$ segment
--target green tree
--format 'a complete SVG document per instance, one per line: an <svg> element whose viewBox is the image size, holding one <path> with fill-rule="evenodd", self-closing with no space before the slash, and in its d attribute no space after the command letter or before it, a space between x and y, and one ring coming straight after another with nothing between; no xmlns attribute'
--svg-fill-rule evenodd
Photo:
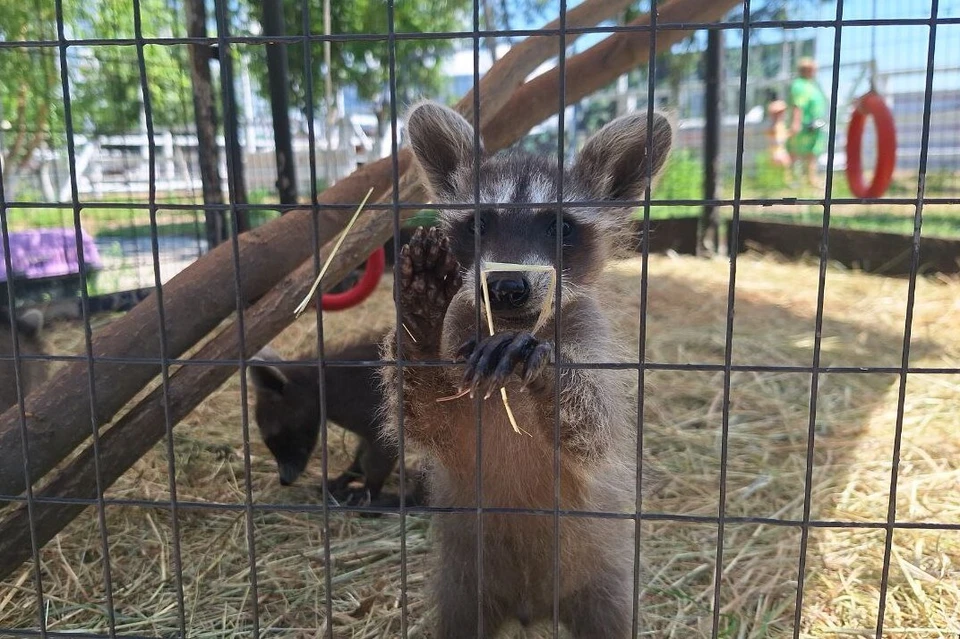
<svg viewBox="0 0 960 639"><path fill-rule="evenodd" d="M355 87L360 98L373 104L381 139L389 122L389 55L387 42L367 40L333 42L331 49L331 75L334 88ZM397 102L404 104L422 95L429 96L439 92L445 82L440 71L440 61L455 47L451 39L403 39L396 39ZM406 0L395 4L394 27L397 33L432 33L470 29L469 9L473 0ZM381 0L330 0L331 32L335 34L388 34L387 4ZM295 103L304 108L307 103L303 45L298 43L288 46L289 68L289 84ZM311 49L313 93L314 101L319 102L325 91L322 46L318 43ZM302 33L302 0L284 0L283 5L285 29L288 35ZM265 51L260 47L251 54L251 72L257 78L260 92L265 95L267 90ZM310 30L312 34L324 34L323 14L320 3L311 3ZM251 16L260 17L260 2L247 0Z"/></svg>
<svg viewBox="0 0 960 639"><path fill-rule="evenodd" d="M58 49L49 47L25 47L0 50L0 122L3 138L3 166L5 171L21 169L29 163L34 151L44 144L56 145L61 137L53 138L55 131L62 132L62 117ZM0 7L0 41L56 39L54 2L1 2Z"/></svg>
<svg viewBox="0 0 960 639"><path fill-rule="evenodd" d="M108 45L78 48L71 76L73 81L71 87L75 126L99 133L116 134L139 130L142 106L141 80L136 47ZM159 128L182 128L192 123L191 89L186 47L180 45L146 45L143 50L154 125ZM133 3L128 0L98 0L87 4L77 4L70 18L73 38L131 38L135 36ZM142 27L161 37L179 35L183 32L182 17L169 6L166 0L140 0Z"/></svg>
<svg viewBox="0 0 960 639"><path fill-rule="evenodd" d="M59 51L56 47L5 48L0 53L0 122L3 128L3 159L5 171L21 170L30 163L36 150L43 147L58 148L64 144L65 131ZM107 133L120 133L139 130L141 113L140 79L136 48L109 44L93 47L72 47L67 51L74 130ZM190 79L184 46L148 45L144 51L155 124L159 127L182 127L192 122ZM85 3L64 3L64 32L71 38L131 38L134 34L133 4L128 0L99 0ZM37 2L0 2L0 41L56 40L57 36L55 6L53 0L41 0ZM151 29L150 35L181 35L180 19L163 0L141 0L142 23Z"/></svg>

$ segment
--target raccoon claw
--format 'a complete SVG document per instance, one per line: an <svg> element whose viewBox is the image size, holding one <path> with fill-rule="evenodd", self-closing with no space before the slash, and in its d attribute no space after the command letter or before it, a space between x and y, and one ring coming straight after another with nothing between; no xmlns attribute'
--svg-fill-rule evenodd
<svg viewBox="0 0 960 639"><path fill-rule="evenodd" d="M526 386L530 384L538 378L548 363L553 352L553 345L548 342L538 344L526 359L522 375L523 385Z"/></svg>
<svg viewBox="0 0 960 639"><path fill-rule="evenodd" d="M338 504L343 504L349 500L356 490L355 488L351 488L350 484L356 480L361 478L349 472L345 472L340 476L327 482L328 493Z"/></svg>
<svg viewBox="0 0 960 639"><path fill-rule="evenodd" d="M435 226L426 231L419 226L408 244L401 249L398 262L399 272L399 288L397 299L404 324L416 341L429 343L438 341L444 315L453 297L463 284L459 264L450 249L449 242Z"/></svg>
<svg viewBox="0 0 960 639"><path fill-rule="evenodd" d="M465 371L460 388L470 390L471 397L480 391L486 399L506 384L508 378L516 369L519 373L523 387L528 386L540 375L547 364L553 351L553 345L548 342L542 342L528 332L505 331L484 339L478 344L472 340L464 344L458 352L458 356L467 358Z"/></svg>
<svg viewBox="0 0 960 639"><path fill-rule="evenodd" d="M371 498L369 491L364 487L359 487L361 488L350 489L341 504L345 506L350 506L361 507L369 505Z"/></svg>

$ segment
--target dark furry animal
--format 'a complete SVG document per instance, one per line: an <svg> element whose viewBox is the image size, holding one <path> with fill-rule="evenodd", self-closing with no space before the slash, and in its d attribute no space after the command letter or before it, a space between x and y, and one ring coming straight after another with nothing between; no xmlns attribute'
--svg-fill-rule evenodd
<svg viewBox="0 0 960 639"><path fill-rule="evenodd" d="M0 414L17 403L16 371L13 356L13 335L10 329L10 311L0 306ZM38 310L30 310L16 317L14 324L18 337L20 355L41 355L45 353L41 337L44 321L44 314ZM23 359L21 363L21 379L23 395L27 395L45 380L45 368L43 362Z"/></svg>
<svg viewBox="0 0 960 639"><path fill-rule="evenodd" d="M263 440L276 460L281 485L290 485L302 474L317 444L320 426L319 372L315 359L308 364L289 366L271 365L267 362L281 359L269 349L265 349L257 356L262 362L252 361L249 369L256 397L255 417ZM397 464L397 455L393 448L380 440L378 408L382 400L375 367L331 367L325 369L325 393L327 405L327 419L361 437L353 463L344 473L328 483L331 496L340 503L385 506L399 505L399 496L382 494L382 487ZM375 361L379 359L378 343L372 339L327 356L340 360ZM416 493L407 496L407 504L414 505L419 501ZM362 489L351 488L349 484L358 479L363 479Z"/></svg>
<svg viewBox="0 0 960 639"><path fill-rule="evenodd" d="M407 119L407 132L434 203L474 204L474 177L478 172L481 198L478 224L472 210L441 209L439 229L419 230L398 258L399 279L396 297L405 330L401 356L411 360L459 360L463 367L412 366L404 370L402 395L397 396L394 367L384 367L385 436L398 437L397 415L402 401L406 441L427 454L429 503L435 507L476 508L478 471L484 507L553 510L557 481L561 508L575 511L629 513L635 509L636 463L635 424L627 371L567 367L561 365L624 361L613 342L611 324L602 308L598 276L631 223L629 201L643 200L648 175L660 171L671 147L672 129L665 118L655 114L649 133L645 111L615 119L590 138L563 177L563 200L572 202L557 220L559 170L555 159L513 152L474 161L474 131L468 122L448 108L429 102L414 106ZM558 536L551 516L503 512L483 513L482 584L478 584L478 534L476 514L438 514L433 521L437 544L433 597L438 613L434 636L446 639L493 637L512 620L524 625L553 618L554 556L559 555L560 620L575 637L623 639L632 631L634 551L632 520L583 516L562 518ZM522 271L492 274L488 279L496 333L488 337L485 319L477 342L475 278L485 262L555 265L558 239L563 245L562 306L536 334L531 333L549 290L550 273ZM476 402L470 395L438 403L464 389L480 396L482 450L478 461ZM523 434L514 433L498 394L504 386ZM398 355L393 331L385 339L384 359ZM559 479L555 479L555 437L559 437ZM576 203L599 200L615 204L608 208ZM554 344L556 315L561 315L559 344ZM480 254L474 252L479 234Z"/></svg>

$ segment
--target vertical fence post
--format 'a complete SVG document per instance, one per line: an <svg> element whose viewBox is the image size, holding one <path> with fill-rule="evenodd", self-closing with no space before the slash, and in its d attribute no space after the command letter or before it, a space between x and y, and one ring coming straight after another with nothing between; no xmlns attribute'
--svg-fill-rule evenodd
<svg viewBox="0 0 960 639"><path fill-rule="evenodd" d="M711 252L715 254L719 252L719 240L720 218L717 208L711 201L716 199L719 154L720 116L720 89L722 54L722 32L718 30L708 30L705 56L705 93L704 104L705 110L704 147L704 170L703 197L705 201L702 211L697 246L697 254Z"/></svg>
<svg viewBox="0 0 960 639"><path fill-rule="evenodd" d="M287 49L285 44L267 44L266 49L267 67L277 170L277 187L280 203L289 205L297 203L295 168L295 157L292 146L287 85L289 75ZM285 32L281 0L263 0L263 32L265 36L283 36Z"/></svg>
<svg viewBox="0 0 960 639"><path fill-rule="evenodd" d="M210 66L210 45L191 42L188 46L190 61L196 132L198 144L198 157L204 205L209 208L205 209L205 227L208 251L228 237L222 207L224 203L223 186L219 170L219 149L216 138L217 124ZM185 0L184 6L188 38L207 38L204 0Z"/></svg>
<svg viewBox="0 0 960 639"><path fill-rule="evenodd" d="M240 143L238 107L239 105L236 94L233 58L228 42L224 42L225 49L217 51L215 56L220 62L220 78L224 101L224 132L226 153L231 156L227 164L227 170L233 173L233 204L241 205L232 209L237 217L237 232L241 233L249 229L249 211L244 207L248 202L244 173L243 148ZM229 31L221 34L222 38L229 38ZM229 25L225 24L217 27L226 30ZM215 0L215 2L224 2L227 0ZM244 115L250 118L250 113Z"/></svg>

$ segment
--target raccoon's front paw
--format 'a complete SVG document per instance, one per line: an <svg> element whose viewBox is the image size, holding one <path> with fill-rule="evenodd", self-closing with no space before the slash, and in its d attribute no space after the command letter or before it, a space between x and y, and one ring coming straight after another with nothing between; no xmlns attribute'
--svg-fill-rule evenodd
<svg viewBox="0 0 960 639"><path fill-rule="evenodd" d="M467 341L458 351L458 358L466 361L466 368L461 384L461 390L469 389L472 397L479 391L486 398L505 385L508 377L516 370L521 378L523 386L528 386L538 378L548 363L553 352L553 342L540 341L530 333L525 331L504 331L483 339L478 344L476 340Z"/></svg>
<svg viewBox="0 0 960 639"><path fill-rule="evenodd" d="M435 352L439 345L444 316L453 297L462 286L460 266L450 249L448 239L441 234L438 228L433 227L426 231L420 226L414 234L409 243L402 248L398 259L399 275L399 289L396 302L400 305L400 316L405 328L415 341L410 350L426 353Z"/></svg>

